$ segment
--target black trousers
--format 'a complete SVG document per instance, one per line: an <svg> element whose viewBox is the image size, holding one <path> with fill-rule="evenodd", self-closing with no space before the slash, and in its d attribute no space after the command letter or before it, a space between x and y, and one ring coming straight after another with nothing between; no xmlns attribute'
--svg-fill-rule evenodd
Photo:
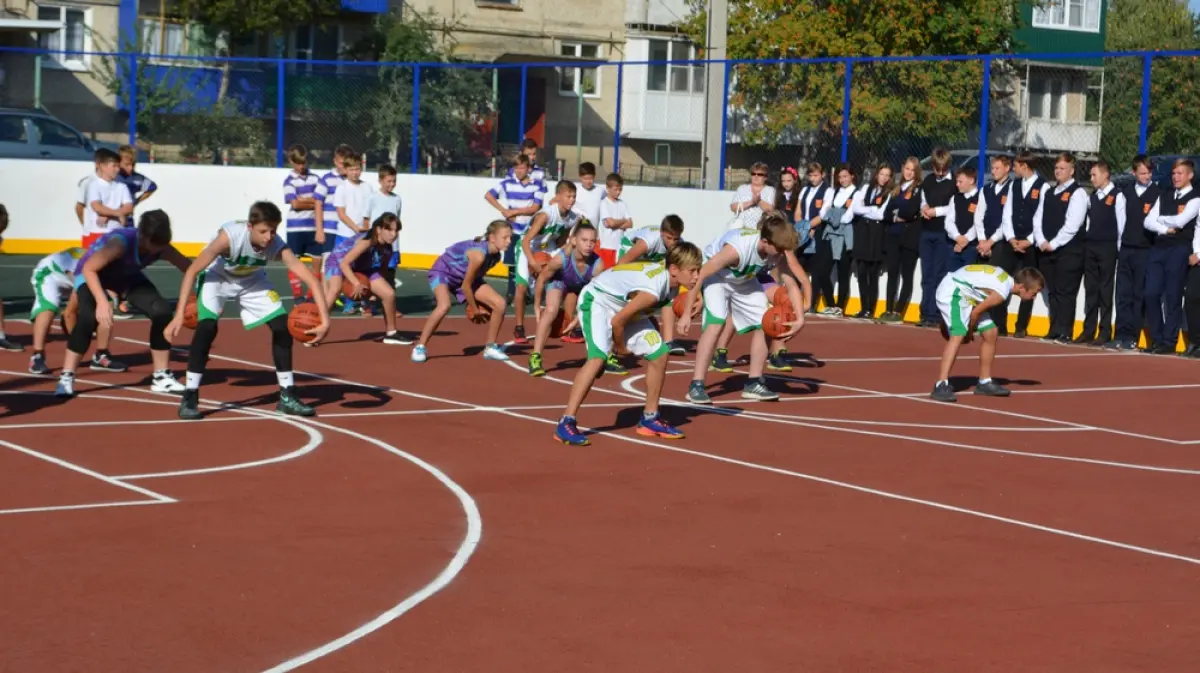
<svg viewBox="0 0 1200 673"><path fill-rule="evenodd" d="M1016 272L1019 262L1018 257L1008 240L1000 240L993 244L990 258L980 258L981 263L988 263L1003 270L1011 275ZM1005 301L990 310L990 316L996 326L999 335L1004 336L1008 335L1008 323L1009 301Z"/></svg>
<svg viewBox="0 0 1200 673"><path fill-rule="evenodd" d="M1111 340L1114 287L1118 253L1116 241L1107 242L1087 241L1084 245L1084 282L1085 300L1082 339L1089 340L1096 338L1097 320L1099 324L1099 340L1105 342Z"/></svg>
<svg viewBox="0 0 1200 673"><path fill-rule="evenodd" d="M122 299L133 308L151 318L149 340L151 350L166 351L170 349L170 344L162 333L173 317L173 312L169 304L162 297L154 284L142 275L123 295ZM86 354L90 345L92 336L98 325L96 315L97 301L86 284L78 289L78 313L75 326L68 338L67 348L80 356ZM102 301L108 301L106 296Z"/></svg>
<svg viewBox="0 0 1200 673"><path fill-rule="evenodd" d="M1039 268L1045 277L1048 286L1050 323L1047 338L1072 337L1078 293L1083 279L1084 256L1082 244L1074 241L1052 252L1041 252L1039 256Z"/></svg>
<svg viewBox="0 0 1200 673"><path fill-rule="evenodd" d="M879 280L884 265L884 261L876 261L856 260L855 264L862 310L870 317L874 317L876 313L879 295Z"/></svg>
<svg viewBox="0 0 1200 673"><path fill-rule="evenodd" d="M1145 323L1145 308L1144 297L1149 249L1124 246L1119 250L1115 281L1116 301L1116 324L1115 339L1121 341L1138 342Z"/></svg>
<svg viewBox="0 0 1200 673"><path fill-rule="evenodd" d="M1014 273L1024 268L1032 268L1039 269L1041 251L1032 245L1023 252L1017 252L1014 247L1013 254L1016 260ZM1015 328L1016 332L1026 332L1032 315L1034 300L1022 300L1019 305ZM1048 292L1042 295L1048 297Z"/></svg>
<svg viewBox="0 0 1200 673"><path fill-rule="evenodd" d="M1184 297L1185 303L1185 317L1189 346L1200 344L1200 265L1189 267Z"/></svg>
<svg viewBox="0 0 1200 673"><path fill-rule="evenodd" d="M844 250L840 260L834 260L831 241L819 239L817 245L817 251L813 260L814 270L812 277L812 282L817 289L813 290L825 301L826 307L840 307L844 312L850 296L851 250ZM837 296L835 301L834 284L836 276Z"/></svg>
<svg viewBox="0 0 1200 673"><path fill-rule="evenodd" d="M904 316L912 297L915 270L919 259L919 250L906 247L902 244L903 233L885 233L884 246L887 281L885 305L887 312L892 312Z"/></svg>

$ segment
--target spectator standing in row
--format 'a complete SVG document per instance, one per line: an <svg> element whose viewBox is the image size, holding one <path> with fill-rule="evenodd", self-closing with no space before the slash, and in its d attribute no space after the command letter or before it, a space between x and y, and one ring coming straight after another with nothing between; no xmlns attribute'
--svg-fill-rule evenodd
<svg viewBox="0 0 1200 673"><path fill-rule="evenodd" d="M503 216L512 228L512 237L502 259L508 268L508 281L506 301L514 306L519 321L514 330L514 343L519 344L527 343L523 322L529 288L523 286L518 293L515 275L518 261L517 251L521 244L521 239L534 215L541 210L547 191L544 183L531 177L532 162L527 154L521 154L516 157L511 173L485 194L484 199ZM536 142L532 146L536 154Z"/></svg>
<svg viewBox="0 0 1200 673"><path fill-rule="evenodd" d="M322 205L316 194L320 178L309 169L309 159L307 147L301 144L294 144L288 150L287 157L292 169L283 181L284 202L289 207L286 216L286 242L290 251L299 258L307 256L311 259L314 275L318 278L323 278L322 266L326 235L323 224L317 217ZM307 296L301 280L289 271L288 277L295 302L305 302Z"/></svg>

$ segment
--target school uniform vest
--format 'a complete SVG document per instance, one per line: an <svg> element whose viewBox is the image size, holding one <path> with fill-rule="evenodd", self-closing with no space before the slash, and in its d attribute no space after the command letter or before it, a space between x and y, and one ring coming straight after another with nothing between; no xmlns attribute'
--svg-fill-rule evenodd
<svg viewBox="0 0 1200 673"><path fill-rule="evenodd" d="M1163 190L1160 197L1159 206L1159 212L1161 216L1176 215L1183 212L1188 202L1196 198L1200 198L1200 193L1194 188L1180 199L1176 199L1176 189ZM1154 247L1163 247L1191 246L1195 229L1195 220L1193 219L1177 229L1176 234L1158 234L1155 238Z"/></svg>
<svg viewBox="0 0 1200 673"><path fill-rule="evenodd" d="M876 207L883 206L888 197L886 193L877 184L873 184L865 190L863 201L864 207ZM857 215L856 218L864 221L877 222L881 220L872 220L862 215Z"/></svg>
<svg viewBox="0 0 1200 673"><path fill-rule="evenodd" d="M1090 203L1086 236L1087 242L1106 243L1116 243L1119 237L1118 225L1116 214L1116 198L1118 191L1114 188L1102 199L1098 198L1097 194L1093 194L1089 197Z"/></svg>
<svg viewBox="0 0 1200 673"><path fill-rule="evenodd" d="M938 180L931 174L924 178L921 186L927 205L933 208L943 207L949 205L957 190L954 179ZM928 220L922 220L922 227L925 232L935 233L944 232L945 228L945 217L935 217Z"/></svg>
<svg viewBox="0 0 1200 673"><path fill-rule="evenodd" d="M799 198L800 209L803 217L806 221L810 221L819 215L825 201L830 195L828 186L823 182L815 187L810 185L804 188L801 192ZM806 201L815 189L815 196L812 196L811 201Z"/></svg>
<svg viewBox="0 0 1200 673"><path fill-rule="evenodd" d="M1053 190L1046 196L1043 207L1043 235L1046 241L1051 241L1055 238L1065 225L1065 221L1070 201L1073 195L1080 187L1079 182L1074 182L1062 192L1057 193ZM1085 221L1072 240L1066 243L1070 244L1080 239L1086 225Z"/></svg>
<svg viewBox="0 0 1200 673"><path fill-rule="evenodd" d="M955 224L959 234L966 235L974 226L974 219L980 196L978 189L973 196L968 198L961 193L955 193L952 200L956 215Z"/></svg>
<svg viewBox="0 0 1200 673"><path fill-rule="evenodd" d="M1151 183L1139 197L1135 186L1131 186L1124 192L1126 203L1126 221L1121 240L1121 248L1136 248L1141 249L1150 247L1154 239L1154 234L1144 228L1145 219L1153 207L1158 201L1162 193L1158 185Z"/></svg>
<svg viewBox="0 0 1200 673"><path fill-rule="evenodd" d="M982 193L986 206L983 222L985 238L990 239L1001 228L1003 220L1003 213L1012 189L1012 180L1007 180L997 194L995 183L984 187Z"/></svg>
<svg viewBox="0 0 1200 673"><path fill-rule="evenodd" d="M1015 239L1020 240L1031 238L1034 230L1033 220L1037 210L1039 200L1047 185L1046 181L1036 174L1032 179L1032 186L1027 195L1024 190L1025 180L1020 178L1014 180L1010 192L1010 196L1013 200L1012 204L1012 220Z"/></svg>
<svg viewBox="0 0 1200 673"><path fill-rule="evenodd" d="M914 181L907 189L901 190L892 199L889 210L894 212L894 216L905 222L910 222L920 218L921 193L919 184ZM891 221L893 217L885 217L886 221Z"/></svg>

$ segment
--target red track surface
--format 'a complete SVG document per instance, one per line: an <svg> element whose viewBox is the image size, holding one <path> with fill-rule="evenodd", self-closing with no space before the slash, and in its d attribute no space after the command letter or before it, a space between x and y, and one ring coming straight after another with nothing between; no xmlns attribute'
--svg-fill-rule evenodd
<svg viewBox="0 0 1200 673"><path fill-rule="evenodd" d="M64 404L46 395L54 382L13 374L0 379L0 509L86 507L0 514L1 671L261 671L315 650L383 615L381 622L323 650L303 670L344 671L1192 671L1200 657L1200 546L1192 514L1200 509L1200 422L1194 410L1200 367L1196 362L1003 340L996 372L1017 392L1010 399L975 399L967 391L953 407L926 401L942 342L934 332L817 319L793 347L822 359L773 382L790 398L775 404L739 404L741 374L708 376L724 414L678 407L665 412L689 434L677 444L646 440L630 430L641 405L616 376L602 379L579 421L601 430L589 448L567 449L550 438L582 347L555 348L545 354L552 381L461 353L483 335L479 327L449 319L423 366L408 362L409 349L350 341L297 351L297 369L343 381L300 376L303 397L319 404L318 424L288 423L227 408L198 423L174 423L174 399L148 393L143 345L121 341L115 351L140 363L126 375L81 373L81 396ZM275 385L265 336L219 338L213 364L204 400L271 410ZM691 365L672 363L666 396L682 399ZM374 322L338 321L335 340L378 329ZM145 323L123 323L118 335L144 341ZM172 476L160 474L258 462L240 469ZM408 613L387 612L426 587ZM470 495L456 494L429 470L439 470ZM26 360L10 354L3 369L20 372ZM975 360L960 360L956 374L974 375ZM61 362L61 340L48 352L51 363ZM478 547L467 537L482 522Z"/></svg>

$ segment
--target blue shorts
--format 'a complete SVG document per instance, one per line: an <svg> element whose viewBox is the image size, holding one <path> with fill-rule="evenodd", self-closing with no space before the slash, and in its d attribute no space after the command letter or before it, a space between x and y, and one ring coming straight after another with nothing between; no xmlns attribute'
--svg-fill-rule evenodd
<svg viewBox="0 0 1200 673"><path fill-rule="evenodd" d="M317 243L315 231L299 231L295 232L288 232L286 239L287 247L298 257L306 255L315 258L320 256L332 250L331 237L326 237L325 244Z"/></svg>

